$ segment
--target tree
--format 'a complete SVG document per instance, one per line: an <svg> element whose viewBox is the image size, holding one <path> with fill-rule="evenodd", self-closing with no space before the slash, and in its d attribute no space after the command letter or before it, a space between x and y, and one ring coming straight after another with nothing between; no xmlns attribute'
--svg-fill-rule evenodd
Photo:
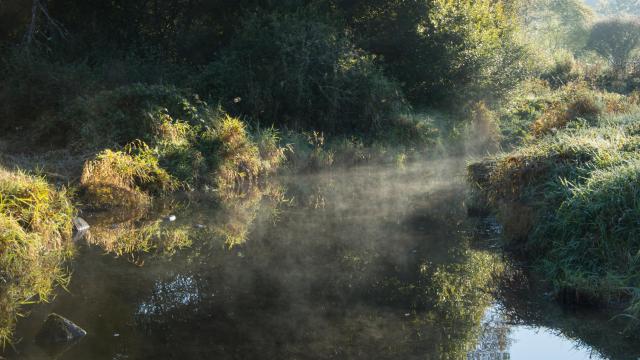
<svg viewBox="0 0 640 360"><path fill-rule="evenodd" d="M590 26L594 15L592 10L580 0L535 0L531 1L522 1L520 9L520 13L526 33L527 38L533 37L538 44L555 50L558 48L564 48L575 51L583 48L587 40Z"/></svg>
<svg viewBox="0 0 640 360"><path fill-rule="evenodd" d="M455 104L462 98L484 97L496 95L518 80L520 75L523 51L514 40L515 23L513 0L420 0L400 1L378 0L335 0L338 8L343 12L348 27L358 46L380 59L389 75L402 83L404 92L414 105Z"/></svg>
<svg viewBox="0 0 640 360"><path fill-rule="evenodd" d="M616 71L622 72L626 70L631 56L634 50L640 46L640 20L632 18L612 18L598 22L592 27L588 43L588 47L607 59Z"/></svg>

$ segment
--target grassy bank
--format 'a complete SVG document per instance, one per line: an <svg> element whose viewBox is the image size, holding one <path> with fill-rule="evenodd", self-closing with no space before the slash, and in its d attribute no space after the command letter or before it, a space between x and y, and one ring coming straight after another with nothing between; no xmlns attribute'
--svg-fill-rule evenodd
<svg viewBox="0 0 640 360"><path fill-rule="evenodd" d="M468 169L471 182L476 186L478 199L496 212L503 225L507 246L525 255L537 272L550 282L559 298L568 302L584 304L626 306L628 315L636 319L640 313L640 283L638 263L640 259L639 216L640 192L638 186L640 171L640 156L638 152L640 113L636 94L622 95L595 90L579 82L546 92L551 97L543 105L539 114L531 119L514 149L471 164Z"/></svg>
<svg viewBox="0 0 640 360"><path fill-rule="evenodd" d="M51 296L54 286L67 284L67 275L62 265L65 258L71 253L71 220L75 212L66 190L59 190L48 184L44 178L31 176L18 172L10 172L0 168L0 280L0 343L5 344L11 337L16 318L19 313L21 305L32 302L47 301Z"/></svg>

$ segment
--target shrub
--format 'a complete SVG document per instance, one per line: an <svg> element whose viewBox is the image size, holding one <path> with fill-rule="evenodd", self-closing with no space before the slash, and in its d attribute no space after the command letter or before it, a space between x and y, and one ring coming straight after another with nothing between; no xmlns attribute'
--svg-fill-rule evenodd
<svg viewBox="0 0 640 360"><path fill-rule="evenodd" d="M200 75L193 79L193 86L200 94L206 94L235 114L247 114L254 120L300 129L347 133L368 132L385 128L386 121L402 109L402 96L397 86L383 75L381 71L374 63L374 58L357 50L343 33L320 20L321 16L303 11L293 13L277 13L253 16L246 20L238 34L229 47L220 53L216 60L205 67Z"/></svg>
<svg viewBox="0 0 640 360"><path fill-rule="evenodd" d="M552 88L557 88L577 80L581 77L578 66L575 59L571 53L567 52L560 52L555 54L552 65L541 74L540 78L548 82Z"/></svg>
<svg viewBox="0 0 640 360"><path fill-rule="evenodd" d="M551 104L539 118L533 123L532 128L534 135L539 136L561 129L567 126L571 121L581 119L593 122L600 115L605 111L603 95L586 87L586 85L578 83L568 85L562 89L559 98Z"/></svg>
<svg viewBox="0 0 640 360"><path fill-rule="evenodd" d="M148 132L145 137L149 143L139 140L130 143L121 150L104 150L92 161L86 163L81 180L86 192L89 205L101 207L148 205L151 195L164 194L180 187L187 188L214 186L224 190L255 184L259 177L273 172L283 163L285 148L280 147L278 134L275 129L257 130L255 140L244 122L228 115L220 109L207 108L202 102L199 112L193 111L190 122L173 118L167 109L146 113ZM182 104L183 108L191 108L187 102Z"/></svg>
<svg viewBox="0 0 640 360"><path fill-rule="evenodd" d="M262 129L258 128L256 132L256 141L262 161L263 172L264 171L268 173L273 171L280 167L286 160L286 153L293 151L293 150L290 144L285 147L280 146L280 133L273 127Z"/></svg>
<svg viewBox="0 0 640 360"><path fill-rule="evenodd" d="M191 125L202 123L208 116L209 107L194 95L190 95L186 92L169 86L135 84L97 93L95 96L78 98L61 116L78 128L80 137L74 139L78 147L86 147L97 149L115 146L123 146L135 140L141 140L153 145L155 132L163 130L158 128L165 118L161 114L167 114L173 119L177 119Z"/></svg>
<svg viewBox="0 0 640 360"><path fill-rule="evenodd" d="M220 149L219 156L221 160L217 176L217 185L222 188L228 188L238 185L250 184L255 181L262 171L262 167L259 149L251 140L246 130L245 124L237 118L226 116L218 126L216 135L222 145Z"/></svg>
<svg viewBox="0 0 640 360"><path fill-rule="evenodd" d="M63 63L49 60L46 54L13 50L0 60L0 76L3 80L0 89L0 129L3 133L33 131L32 127L36 128L38 135L46 135L33 138L42 144L58 143L65 145L64 141L72 129L72 125L68 122L51 120L51 115L61 112L67 102L84 93L93 86L95 80L89 67L83 63Z"/></svg>

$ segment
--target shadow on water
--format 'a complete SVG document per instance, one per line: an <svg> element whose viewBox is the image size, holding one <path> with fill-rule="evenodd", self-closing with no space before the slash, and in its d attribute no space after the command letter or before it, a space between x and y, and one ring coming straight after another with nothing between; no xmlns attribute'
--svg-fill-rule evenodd
<svg viewBox="0 0 640 360"><path fill-rule="evenodd" d="M534 304L532 295L503 279L515 279L513 267L507 264L485 235L480 242L476 224L466 218L464 179L459 175L464 163L455 160L430 163L404 169L364 168L304 176L281 177L261 189L212 199L204 195L190 195L163 205L150 214L101 214L90 218L92 233L74 259L71 285L51 303L32 307L30 316L20 320L15 334L20 340L6 357L20 359L450 359L537 358L518 354L533 354L517 346L535 343L562 345L551 355L564 358L570 353L584 359L598 351L613 358L626 358L580 329L581 324L573 314L557 314L558 308L547 301ZM59 355L46 355L32 341L46 315L53 311L71 319L89 331L85 339ZM606 332L607 320L586 316L584 322L593 333ZM621 339L627 353L635 352L633 342ZM509 287L519 288L512 296ZM176 221L165 220L175 214Z"/></svg>

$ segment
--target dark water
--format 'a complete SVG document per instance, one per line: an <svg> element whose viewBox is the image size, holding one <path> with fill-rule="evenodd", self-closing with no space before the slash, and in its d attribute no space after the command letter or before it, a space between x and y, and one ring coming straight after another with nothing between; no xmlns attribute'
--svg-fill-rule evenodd
<svg viewBox="0 0 640 360"><path fill-rule="evenodd" d="M360 169L326 174L277 178L262 190L218 200L199 195L175 201L150 214L116 214L89 217L93 233L87 244L80 245L72 265L72 278L68 291L61 290L53 302L28 308L31 314L18 322L16 337L21 340L5 355L12 359L450 359L637 359L640 347L613 328L608 316L591 311L565 310L543 296L496 248L491 223L467 219L464 206L465 190L459 170L464 164L453 161L427 164L406 169ZM49 312L62 314L87 330L88 334L79 344L58 352L42 349L32 340ZM160 220L173 213L177 221Z"/></svg>

